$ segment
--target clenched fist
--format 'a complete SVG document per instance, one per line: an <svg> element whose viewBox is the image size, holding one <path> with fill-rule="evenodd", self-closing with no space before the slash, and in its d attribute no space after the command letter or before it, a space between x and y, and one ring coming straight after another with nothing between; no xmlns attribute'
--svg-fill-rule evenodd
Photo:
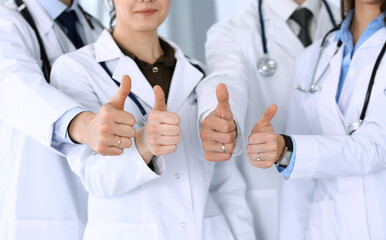
<svg viewBox="0 0 386 240"><path fill-rule="evenodd" d="M180 137L181 127L179 126L180 122L180 118L177 114L167 111L167 107L165 103L165 96L161 86L155 86L154 89L155 99L155 103L146 123L144 127L139 130L135 139L137 148L142 157L148 165L153 156L161 156L170 154L176 151L177 145L180 141Z"/></svg>
<svg viewBox="0 0 386 240"><path fill-rule="evenodd" d="M236 139L237 135L236 130L236 123L235 123L229 102L229 95L226 86L223 84L219 84L216 89L216 94L218 102L216 109L209 114L202 122L202 127L200 135L203 147L205 154L205 158L209 161L217 162L220 161L226 161L231 158L236 145Z"/></svg>
<svg viewBox="0 0 386 240"><path fill-rule="evenodd" d="M131 90L131 80L129 76L125 75L122 79L120 87L115 96L107 103L101 107L98 113L84 112L77 115L71 122L68 128L69 135L72 140L81 143L89 145L94 151L102 155L121 155L124 148L129 148L132 144L131 138L133 138L136 134L134 127L136 121L133 115L123 110L125 101Z"/></svg>

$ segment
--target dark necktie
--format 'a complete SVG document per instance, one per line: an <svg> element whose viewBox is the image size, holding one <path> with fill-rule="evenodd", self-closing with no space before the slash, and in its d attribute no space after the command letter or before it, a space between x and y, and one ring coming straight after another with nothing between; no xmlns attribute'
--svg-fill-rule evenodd
<svg viewBox="0 0 386 240"><path fill-rule="evenodd" d="M304 46L305 47L307 47L312 44L312 40L310 36L309 27L310 21L313 15L311 11L306 8L302 8L298 9L292 14L291 19L292 19L299 25L301 29L299 34L298 37Z"/></svg>
<svg viewBox="0 0 386 240"><path fill-rule="evenodd" d="M75 46L78 49L84 46L84 44L78 33L76 29L76 23L78 19L74 10L70 10L72 11L65 11L56 19L58 23L60 23L63 28L65 28L64 31L68 37Z"/></svg>

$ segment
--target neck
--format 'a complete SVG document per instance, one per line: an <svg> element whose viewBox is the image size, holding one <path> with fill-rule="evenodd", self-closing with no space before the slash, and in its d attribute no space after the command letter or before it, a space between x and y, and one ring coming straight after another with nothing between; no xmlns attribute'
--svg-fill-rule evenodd
<svg viewBox="0 0 386 240"><path fill-rule="evenodd" d="M116 27L113 33L113 37L119 46L125 50L130 52L140 59L152 65L159 57L163 55L163 51L160 44L158 36L157 30L145 32L141 32L130 30L126 28L121 24L117 21Z"/></svg>
<svg viewBox="0 0 386 240"><path fill-rule="evenodd" d="M72 0L59 0L68 6L69 8L71 6L72 2Z"/></svg>
<svg viewBox="0 0 386 240"><path fill-rule="evenodd" d="M380 11L380 7L382 3L375 4L363 3L359 0L355 0L355 11L353 19L350 28L351 34L352 32L354 42L354 46L355 46L361 36L368 26L368 24L378 17L381 13Z"/></svg>
<svg viewBox="0 0 386 240"><path fill-rule="evenodd" d="M297 5L301 5L306 1L304 0L294 0L299 4Z"/></svg>

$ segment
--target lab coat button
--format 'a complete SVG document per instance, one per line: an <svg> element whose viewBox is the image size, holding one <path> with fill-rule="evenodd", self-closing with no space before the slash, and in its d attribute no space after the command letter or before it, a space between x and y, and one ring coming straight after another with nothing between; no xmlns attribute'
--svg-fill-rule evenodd
<svg viewBox="0 0 386 240"><path fill-rule="evenodd" d="M186 223L184 222L183 221L180 225L181 228L185 228L186 227Z"/></svg>
<svg viewBox="0 0 386 240"><path fill-rule="evenodd" d="M175 177L177 180L180 179L180 175L179 174L175 174Z"/></svg>
<svg viewBox="0 0 386 240"><path fill-rule="evenodd" d="M386 87L384 90L384 95L386 95Z"/></svg>
<svg viewBox="0 0 386 240"><path fill-rule="evenodd" d="M357 76L357 75L356 71L352 70L352 72L351 70L349 74L350 78L356 78Z"/></svg>

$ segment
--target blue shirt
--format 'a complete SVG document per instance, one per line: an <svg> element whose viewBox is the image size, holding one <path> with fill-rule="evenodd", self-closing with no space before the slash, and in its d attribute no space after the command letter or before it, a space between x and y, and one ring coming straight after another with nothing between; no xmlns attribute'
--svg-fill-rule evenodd
<svg viewBox="0 0 386 240"><path fill-rule="evenodd" d="M336 102L338 102L340 97L341 91L345 82L352 58L356 50L374 34L385 26L384 17L385 19L385 13L383 13L370 23L366 29L360 37L354 48L353 36L350 31L350 27L354 14L354 10L350 11L350 12L342 23L340 30L336 35L335 38L336 41L341 40L343 44L344 48L343 59L342 63L340 79L336 96Z"/></svg>
<svg viewBox="0 0 386 240"><path fill-rule="evenodd" d="M340 79L336 96L336 101L338 102L342 88L346 79L348 70L350 66L352 58L356 50L374 34L379 30L386 26L385 21L384 23L385 14L384 12L374 20L370 22L368 26L359 39L355 47L354 46L353 39L352 35L350 31L350 27L354 14L354 10L352 10L346 17L342 23L340 30L336 33L335 40L338 41L339 39L342 41L344 48L343 58L342 62ZM277 167L278 170L286 180L289 179L293 171L296 159L296 144L295 140L291 137L294 146L293 152L289 166L285 168Z"/></svg>
<svg viewBox="0 0 386 240"><path fill-rule="evenodd" d="M79 14L82 14L79 9L78 4L78 0L73 0L72 5L69 7L65 4L59 0L37 0L40 5L49 16L54 20L55 20L65 11L74 11L78 18L79 20L80 18ZM82 41L86 44L86 34L85 36L83 25L78 21L76 24L76 28ZM67 29L59 23L57 23L63 31L67 34Z"/></svg>

